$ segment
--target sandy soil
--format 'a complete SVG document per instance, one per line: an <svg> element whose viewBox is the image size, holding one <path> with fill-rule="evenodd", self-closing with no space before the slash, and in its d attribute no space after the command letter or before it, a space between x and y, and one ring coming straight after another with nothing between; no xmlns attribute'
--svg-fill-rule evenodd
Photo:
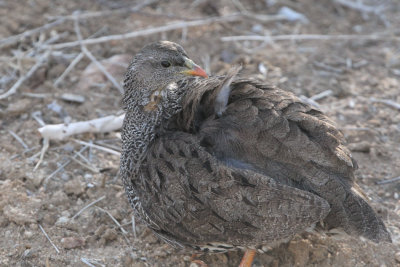
<svg viewBox="0 0 400 267"><path fill-rule="evenodd" d="M399 41L392 38L337 40L281 41L273 42L245 41L223 42L220 37L237 35L334 34L365 35L380 34L390 37L399 36L400 16L400 2L393 0L363 1L362 11L329 0L273 1L234 1L155 1L135 12L127 10L136 4L126 0L109 1L101 0L73 1L32 0L28 1L0 1L0 94L4 93L35 64L38 57L48 50L47 43L63 43L77 40L71 15L79 9L81 16L79 23L84 39L124 33L181 21L242 12L242 17L234 21L217 23L120 40L88 45L89 51L102 62L119 82L130 59L142 46L152 41L167 39L181 43L194 60L214 74L223 74L231 64L242 63L244 68L242 74L254 76L309 98L328 90L328 95L316 100L322 109L334 119L347 138L350 147L360 166L357 176L357 181L371 199L371 204L383 218L393 238L393 244L375 244L369 241L336 232L298 235L293 240L257 257L253 266L400 266L400 181L382 182L400 175L400 107L379 102L379 100L389 100L400 103L400 58ZM0 266L189 266L190 254L176 250L161 242L137 220L133 232L131 211L118 176L119 156L93 148L87 148L73 140L90 142L119 151L119 133L83 134L60 141L52 141L41 165L35 170L42 144L37 117L47 124L87 120L120 113L120 92L94 67L89 67L91 60L84 56L66 77L56 85L54 83L81 51L79 46L65 48L54 48L48 60L10 96L0 101ZM227 254L200 256L210 266L238 266L242 252L232 252ZM265 21L254 15L276 15L283 6L305 15L302 20L291 21L283 20ZM7 38L63 18L58 25L14 40ZM74 101L63 100L64 92L81 97ZM55 246L54 248L43 232L47 233ZM119 55L116 61L109 58Z"/></svg>

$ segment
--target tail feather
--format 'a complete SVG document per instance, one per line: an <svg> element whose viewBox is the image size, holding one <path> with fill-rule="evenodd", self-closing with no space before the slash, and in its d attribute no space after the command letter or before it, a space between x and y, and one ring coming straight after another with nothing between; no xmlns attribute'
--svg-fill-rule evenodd
<svg viewBox="0 0 400 267"><path fill-rule="evenodd" d="M326 217L325 222L329 228L341 227L347 233L351 235L361 235L375 242L391 242L391 237L383 222L368 203L358 194L353 191L348 192L346 197L341 206L333 205L330 214Z"/></svg>

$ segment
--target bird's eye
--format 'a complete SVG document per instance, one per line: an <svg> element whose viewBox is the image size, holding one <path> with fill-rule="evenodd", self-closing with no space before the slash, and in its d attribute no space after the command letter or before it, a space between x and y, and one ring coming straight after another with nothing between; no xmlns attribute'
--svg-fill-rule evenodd
<svg viewBox="0 0 400 267"><path fill-rule="evenodd" d="M171 63L167 61L162 61L161 64L163 67L167 68L171 66Z"/></svg>

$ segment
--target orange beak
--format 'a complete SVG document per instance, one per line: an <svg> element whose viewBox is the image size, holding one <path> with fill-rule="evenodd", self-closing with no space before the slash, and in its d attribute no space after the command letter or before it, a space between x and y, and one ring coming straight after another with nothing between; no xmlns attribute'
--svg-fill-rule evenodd
<svg viewBox="0 0 400 267"><path fill-rule="evenodd" d="M206 72L200 67L191 60L187 58L185 58L185 65L189 70L182 71L181 73L186 74L184 75L199 76L206 78L208 78L208 76Z"/></svg>

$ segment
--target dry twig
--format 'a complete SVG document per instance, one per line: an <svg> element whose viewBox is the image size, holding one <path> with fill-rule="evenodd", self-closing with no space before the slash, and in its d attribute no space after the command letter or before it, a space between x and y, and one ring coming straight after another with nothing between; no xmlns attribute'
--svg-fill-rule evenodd
<svg viewBox="0 0 400 267"><path fill-rule="evenodd" d="M0 100L3 99L4 99L13 94L15 94L19 87L39 69L48 58L50 54L50 51L46 51L43 55L41 55L33 67L24 75L22 75L8 91L0 95Z"/></svg>
<svg viewBox="0 0 400 267"><path fill-rule="evenodd" d="M0 48L14 44L25 38L34 34L43 32L63 23L65 21L64 17L59 19L53 22L46 24L34 29L23 32L23 33L8 37L4 39L0 40Z"/></svg>
<svg viewBox="0 0 400 267"><path fill-rule="evenodd" d="M76 64L80 62L80 61L84 56L84 54L82 52L76 56L65 70L56 80L54 83L54 86L57 87L60 82L64 79L75 66Z"/></svg>
<svg viewBox="0 0 400 267"><path fill-rule="evenodd" d="M286 40L292 41L299 40L297 41L306 40L319 40L323 41L328 40L368 40L385 41L389 40L396 41L400 41L400 37L391 36L385 35L374 35L376 34L370 35L330 35L308 34L291 34L289 35L279 35L269 36L253 35L231 36L221 37L221 41L229 42L232 41L288 41Z"/></svg>
<svg viewBox="0 0 400 267"><path fill-rule="evenodd" d="M76 18L74 21L74 26L77 37L81 47L82 52L89 58L108 79L120 92L123 95L124 91L122 87L115 79L104 67L93 55L86 47L82 42L82 37L79 25L79 19L78 21L79 14L76 14Z"/></svg>
<svg viewBox="0 0 400 267"><path fill-rule="evenodd" d="M347 0L336 0L334 1L348 8L349 8L362 12L377 14L378 14L384 10L385 8L386 10L386 6L382 5L378 6L374 6L366 5L358 1L356 2L351 1Z"/></svg>
<svg viewBox="0 0 400 267"><path fill-rule="evenodd" d="M389 179L378 181L375 183L379 185L384 184L392 183L398 181L400 181L400 176L398 177L397 177Z"/></svg>
<svg viewBox="0 0 400 267"><path fill-rule="evenodd" d="M40 156L39 160L34 168L34 171L38 168L43 161L44 156L49 147L49 140L48 138L44 138L43 140L43 144L42 148L40 152Z"/></svg>
<svg viewBox="0 0 400 267"><path fill-rule="evenodd" d="M79 19L87 19L91 18L102 17L112 15L119 15L127 13L134 13L139 11L145 7L154 3L158 1L159 0L146 0L148 1L141 2L138 4L134 6L129 8L125 7L116 9L103 11L93 12L82 12L79 17ZM75 16L73 13L72 15L62 16L50 16L47 18L52 19L56 19L75 20Z"/></svg>
<svg viewBox="0 0 400 267"><path fill-rule="evenodd" d="M123 40L137 37L150 35L158 33L186 28L206 25L214 23L226 22L230 22L237 21L243 18L243 16L239 14L235 14L226 16L218 17L213 17L209 18L190 21L182 21L162 26L145 29L124 34L116 35L103 36L103 37L82 40L81 42L77 41L69 42L46 46L43 46L42 49L61 49L65 48L78 46L83 45L87 45L96 44L113 41Z"/></svg>
<svg viewBox="0 0 400 267"><path fill-rule="evenodd" d="M382 99L378 99L371 97L370 100L372 103L381 103L389 106L394 108L398 110L400 110L400 104L394 101L390 100Z"/></svg>
<svg viewBox="0 0 400 267"><path fill-rule="evenodd" d="M90 203L84 207L80 210L72 217L70 218L73 220L78 217L81 213L90 207L94 205L104 199L105 199L106 196L103 196L94 201Z"/></svg>
<svg viewBox="0 0 400 267"><path fill-rule="evenodd" d="M9 130L8 132L23 146L23 148L27 150L28 149L29 149L28 145L15 133L13 131Z"/></svg>
<svg viewBox="0 0 400 267"><path fill-rule="evenodd" d="M82 262L91 267L98 267L96 265L101 265L99 266L103 267L106 267L106 265L102 264L95 260L91 259L89 259L82 257L81 260ZM93 265L92 262L94 263ZM95 266L94 264L95 264L96 264Z"/></svg>
<svg viewBox="0 0 400 267"><path fill-rule="evenodd" d="M60 124L46 125L38 129L39 133L45 138L52 140L60 140L64 139L69 136L82 133L89 132L100 133L113 131L121 128L122 124L125 114L121 114L123 115L117 116L112 115L105 117L91 120L87 121L76 122L68 124Z"/></svg>
<svg viewBox="0 0 400 267"><path fill-rule="evenodd" d="M52 241L48 235L40 224L38 224L39 227L45 236L51 244L55 249L57 253L60 253L59 249L57 247Z"/></svg>
<svg viewBox="0 0 400 267"><path fill-rule="evenodd" d="M128 233L117 220L113 217L111 213L106 210L99 207L96 207L103 212L105 212L113 221L119 228L124 235Z"/></svg>
<svg viewBox="0 0 400 267"><path fill-rule="evenodd" d="M86 145L86 146L100 150L105 152L119 156L121 155L121 153L117 151L104 147L90 143L78 140L73 140L76 142L82 145Z"/></svg>
<svg viewBox="0 0 400 267"><path fill-rule="evenodd" d="M65 167L73 161L70 159L65 162L56 170L47 177L45 178L43 182L44 186L45 188L47 184L47 182L48 180L52 178L60 171ZM88 147L89 146L84 146L80 151L79 149L79 153L81 153L87 149ZM72 157L76 157L78 156L75 152L75 155Z"/></svg>
<svg viewBox="0 0 400 267"><path fill-rule="evenodd" d="M322 92L312 96L309 98L312 99L313 101L317 101L328 96L332 95L333 93L333 91L331 90L326 90Z"/></svg>

